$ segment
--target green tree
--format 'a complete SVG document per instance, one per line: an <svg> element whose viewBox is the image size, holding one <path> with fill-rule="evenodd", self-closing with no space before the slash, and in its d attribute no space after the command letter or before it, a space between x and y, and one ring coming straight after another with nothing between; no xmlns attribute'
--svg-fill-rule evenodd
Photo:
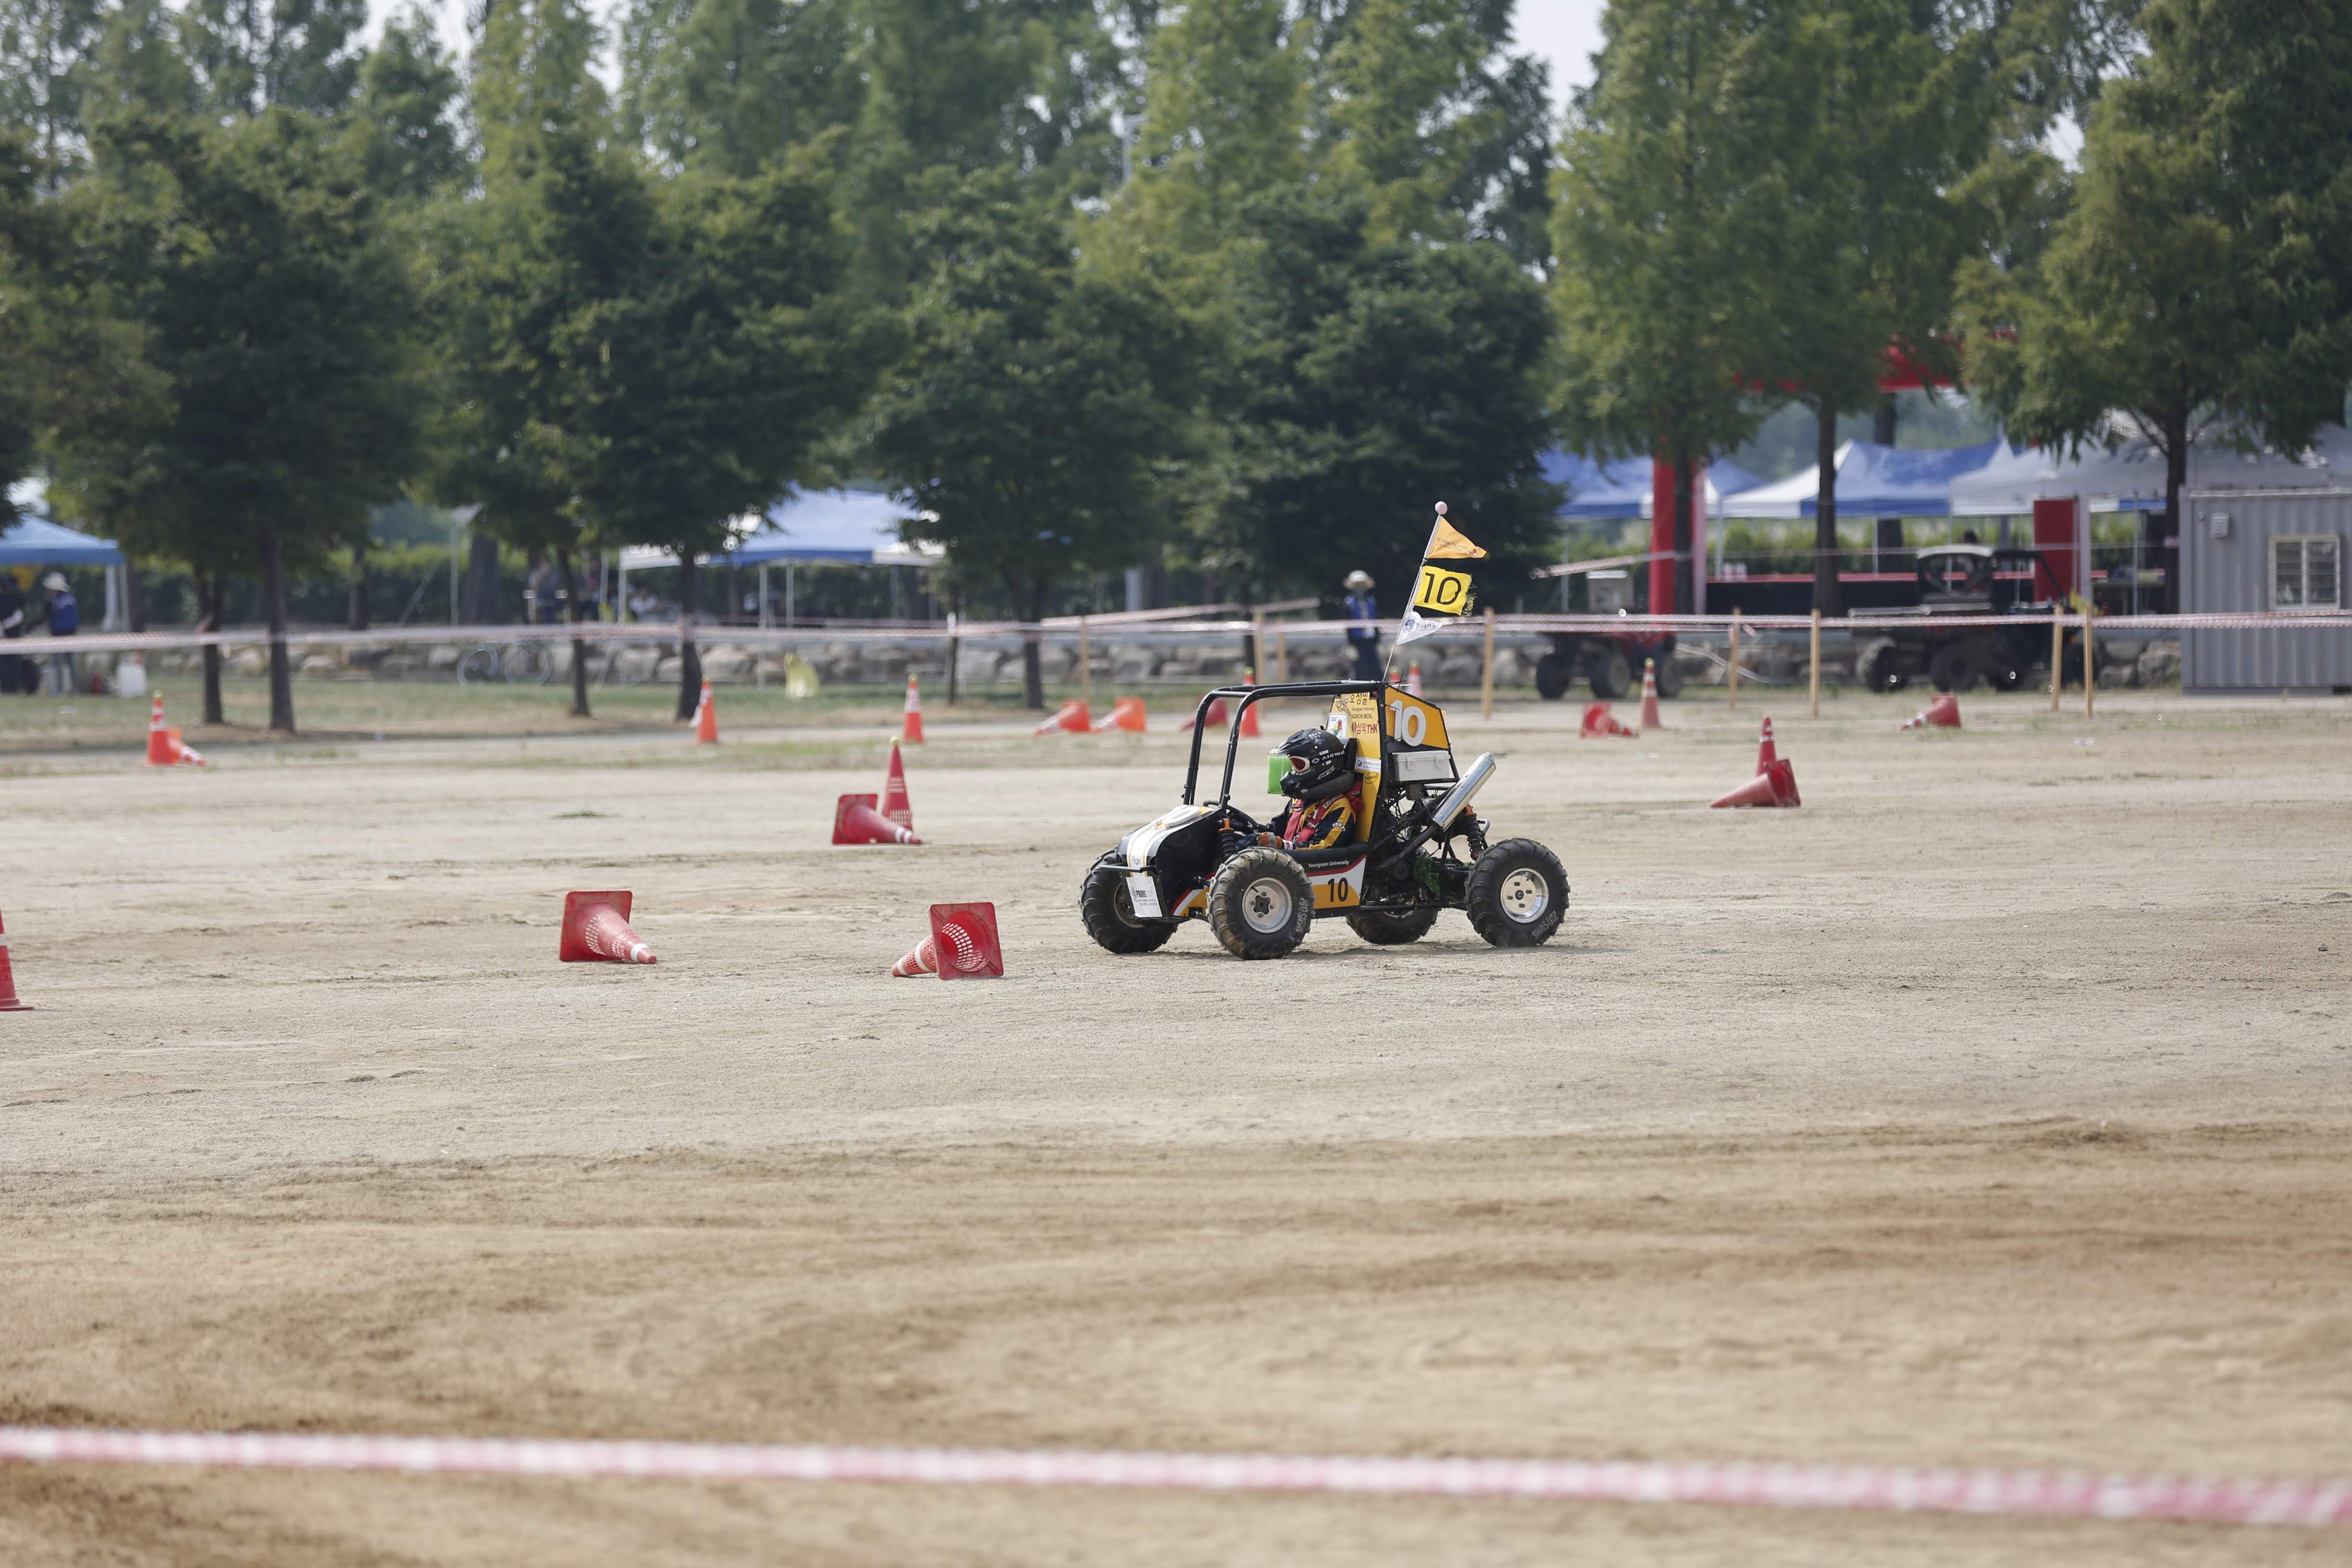
<svg viewBox="0 0 2352 1568"><path fill-rule="evenodd" d="M217 115L252 117L273 106L312 114L332 114L347 106L357 89L361 54L356 44L367 16L366 0L193 0L176 22L181 47L204 93L206 107Z"/></svg>
<svg viewBox="0 0 2352 1568"><path fill-rule="evenodd" d="M78 170L85 152L84 102L96 51L105 32L102 0L0 0L0 125L26 132L30 153L40 161L44 184L53 191Z"/></svg>
<svg viewBox="0 0 2352 1568"><path fill-rule="evenodd" d="M927 182L936 204L923 212L915 234L924 266L908 317L908 349L882 384L870 414L869 449L926 515L919 535L945 545L959 572L999 582L1024 619L1041 619L1048 588L1070 574L1108 570L1135 561L1170 522L1164 467L1179 455L1193 390L1196 349L1177 312L1149 272L1080 255L1067 211L1000 168L959 178L943 169ZM1024 647L1024 701L1041 709L1045 692L1034 639Z"/></svg>
<svg viewBox="0 0 2352 1568"><path fill-rule="evenodd" d="M2352 364L2352 132L2333 110L2352 89L2352 16L2323 5L2256 5L2248 0L2158 0L2145 13L2148 50L2126 77L2109 85L2090 117L2071 204L2037 265L2006 275L1977 274L1970 372L2021 437L2047 443L2116 442L2136 429L2167 458L2167 517L2177 520L2189 448L2209 423L2220 437L2301 447L2322 424L2340 420Z"/></svg>
<svg viewBox="0 0 2352 1568"><path fill-rule="evenodd" d="M447 51L439 44L431 13L419 5L388 21L379 44L360 63L355 107L359 119L372 130L369 180L377 191L395 201L415 202L463 189L473 175L472 161L457 116L464 84Z"/></svg>
<svg viewBox="0 0 2352 1568"><path fill-rule="evenodd" d="M1790 200L1785 171L1769 154L1793 138L1799 101L1785 90L1793 32L1780 8L1743 0L1618 0L1603 16L1604 41L1594 81L1573 98L1554 187L1555 294L1562 330L1560 408L1570 441L1593 456L1656 455L1672 468L1676 613L1694 606L1692 490L1696 468L1745 440L1761 418L1757 374L1769 356L1769 280L1785 262L1780 223Z"/></svg>
<svg viewBox="0 0 2352 1568"><path fill-rule="evenodd" d="M95 175L64 198L82 207L89 248L79 266L107 286L159 394L144 405L64 426L57 435L61 479L79 505L110 520L136 551L184 559L215 591L227 572L258 571L270 626L271 728L295 728L284 633L287 574L320 564L364 529L366 506L395 494L414 464L418 418L412 289L365 177L363 148L319 119L272 108L251 119L208 126L145 117L100 127ZM220 718L216 672L207 664L206 719Z"/></svg>
<svg viewBox="0 0 2352 1568"><path fill-rule="evenodd" d="M859 58L864 34L855 0L632 0L621 21L621 116L627 136L667 167L745 176L782 158L785 151L857 121L866 91Z"/></svg>

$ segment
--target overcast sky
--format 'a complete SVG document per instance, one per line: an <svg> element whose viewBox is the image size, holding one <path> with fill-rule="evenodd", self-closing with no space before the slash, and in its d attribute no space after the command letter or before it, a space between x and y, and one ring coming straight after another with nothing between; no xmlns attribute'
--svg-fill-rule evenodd
<svg viewBox="0 0 2352 1568"><path fill-rule="evenodd" d="M1564 104L1566 89L1589 79L1588 56L1600 46L1600 17L1607 0L1518 0L1516 29L1519 46L1546 58L1552 66L1552 87L1556 103ZM441 36L452 47L463 49L467 0L437 0ZM379 18L393 7L383 0L377 0L375 10ZM600 0L598 10L608 15L617 7L608 0Z"/></svg>

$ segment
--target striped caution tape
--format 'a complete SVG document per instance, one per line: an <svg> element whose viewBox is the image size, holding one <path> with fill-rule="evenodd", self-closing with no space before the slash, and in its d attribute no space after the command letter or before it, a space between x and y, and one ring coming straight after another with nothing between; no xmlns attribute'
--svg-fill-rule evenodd
<svg viewBox="0 0 2352 1568"><path fill-rule="evenodd" d="M0 1426L0 1458L28 1461L451 1474L828 1481L1514 1498L2323 1527L2352 1524L2352 1483L2210 1479L1977 1470L1748 1464L956 1449L260 1433L144 1431Z"/></svg>

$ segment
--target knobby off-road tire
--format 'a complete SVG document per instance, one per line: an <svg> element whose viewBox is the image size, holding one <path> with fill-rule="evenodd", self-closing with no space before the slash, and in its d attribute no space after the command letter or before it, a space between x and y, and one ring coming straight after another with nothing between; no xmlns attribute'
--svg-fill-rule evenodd
<svg viewBox="0 0 2352 1568"><path fill-rule="evenodd" d="M1865 646L1858 654L1855 663L1855 678L1858 684L1866 690L1889 693L1902 689L1906 681L1900 672L1898 657L1892 643L1881 642Z"/></svg>
<svg viewBox="0 0 2352 1568"><path fill-rule="evenodd" d="M1232 955L1245 959L1281 958L1296 949L1306 937L1313 918L1312 891L1303 868L1289 856L1271 847L1248 848L1226 860L1211 881L1207 895L1207 921L1217 940Z"/></svg>
<svg viewBox="0 0 2352 1568"><path fill-rule="evenodd" d="M1121 955L1147 954L1165 945L1176 930L1173 922L1142 921L1136 918L1123 871L1116 866L1099 865L1090 868L1081 884L1077 909L1088 934L1106 951Z"/></svg>
<svg viewBox="0 0 2352 1568"><path fill-rule="evenodd" d="M1573 668L1570 661L1556 652L1544 654L1537 662L1534 671L1534 682L1539 697L1546 700L1559 700L1565 697L1573 676Z"/></svg>
<svg viewBox="0 0 2352 1568"><path fill-rule="evenodd" d="M1678 697L1685 685L1684 677L1677 662L1673 655L1669 654L1655 662L1655 673L1657 690L1662 699L1672 700Z"/></svg>
<svg viewBox="0 0 2352 1568"><path fill-rule="evenodd" d="M1633 688L1634 678L1630 661L1622 652L1612 648L1597 654L1588 660L1588 677L1591 689L1595 698L1612 701L1624 699Z"/></svg>
<svg viewBox="0 0 2352 1568"><path fill-rule="evenodd" d="M1938 692L1963 693L1976 690L1983 679L1975 646L1968 644L1948 644L1936 651L1929 663L1930 682Z"/></svg>
<svg viewBox="0 0 2352 1568"><path fill-rule="evenodd" d="M1418 941L1432 929L1441 910L1433 905L1404 911L1357 910L1345 916L1347 924L1362 940L1377 945L1401 945Z"/></svg>
<svg viewBox="0 0 2352 1568"><path fill-rule="evenodd" d="M1570 891L1562 864L1548 847L1531 839L1510 839L1495 845L1472 866L1465 890L1465 910L1475 931L1492 945L1499 947L1533 947L1548 942L1559 926L1568 907Z"/></svg>

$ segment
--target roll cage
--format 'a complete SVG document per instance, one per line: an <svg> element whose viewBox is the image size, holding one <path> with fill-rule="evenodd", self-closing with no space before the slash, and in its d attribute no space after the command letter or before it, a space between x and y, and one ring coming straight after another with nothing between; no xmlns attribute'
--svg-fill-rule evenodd
<svg viewBox="0 0 2352 1568"><path fill-rule="evenodd" d="M1381 693L1395 689L1391 681L1324 681L1218 688L1206 692L1196 710L1190 758L1181 805L1194 805L1207 717L1213 703L1221 700L1235 702L1229 725L1227 752L1216 805L1220 810L1230 805L1231 786L1237 760L1243 714L1254 703L1272 698L1328 698L1354 693ZM1375 737L1375 743L1385 746L1385 737Z"/></svg>

